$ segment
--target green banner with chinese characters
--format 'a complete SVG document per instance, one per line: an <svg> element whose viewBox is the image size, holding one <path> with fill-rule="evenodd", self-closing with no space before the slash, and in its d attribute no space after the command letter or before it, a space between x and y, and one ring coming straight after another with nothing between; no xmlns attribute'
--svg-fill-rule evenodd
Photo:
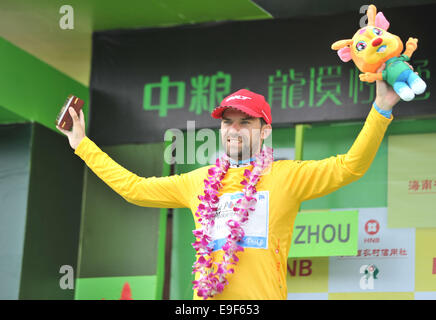
<svg viewBox="0 0 436 320"><path fill-rule="evenodd" d="M288 257L306 257L329 256L356 256L358 248L358 210L351 210L349 211L328 211L300 212L295 220L290 251Z"/></svg>
<svg viewBox="0 0 436 320"><path fill-rule="evenodd" d="M391 228L436 228L436 133L428 133L426 134L394 135L388 136L388 226Z"/></svg>
<svg viewBox="0 0 436 320"><path fill-rule="evenodd" d="M92 105L91 112L90 137L99 145L164 141L164 133L169 129L187 129L189 121L195 121L195 129L210 128L219 128L220 121L211 117L211 112L227 95L244 88L264 95L272 110L272 122L274 126L288 127L300 123L310 123L352 121L365 121L375 97L375 84L359 81L360 72L352 62L343 63L331 46L333 42L351 36L356 30L363 15L357 10L353 13L314 17L244 21L233 21L162 28L94 32L93 37L92 75L90 84ZM436 64L431 61L436 55L433 25L424 21L432 21L436 4L423 6L388 8L382 11L391 24L390 30L405 43L410 36L419 38L418 48L414 53L410 63L427 84L427 90L410 102L402 102L403 108L395 108L393 114L395 118L435 115L435 99L432 93L432 75Z"/></svg>

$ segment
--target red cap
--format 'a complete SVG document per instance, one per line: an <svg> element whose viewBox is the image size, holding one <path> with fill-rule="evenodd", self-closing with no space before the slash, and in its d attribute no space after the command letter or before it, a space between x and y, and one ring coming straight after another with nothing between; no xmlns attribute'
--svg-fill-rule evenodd
<svg viewBox="0 0 436 320"><path fill-rule="evenodd" d="M220 106L216 107L211 114L213 118L219 119L222 117L222 113L229 107L239 110L246 113L251 116L256 117L263 118L267 124L271 124L272 120L271 113L271 109L269 105L265 100L264 96L255 93L245 89L241 89L223 99Z"/></svg>

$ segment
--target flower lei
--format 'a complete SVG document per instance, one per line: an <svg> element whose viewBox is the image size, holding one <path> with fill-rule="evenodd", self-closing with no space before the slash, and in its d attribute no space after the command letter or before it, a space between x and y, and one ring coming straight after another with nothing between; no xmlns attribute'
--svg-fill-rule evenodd
<svg viewBox="0 0 436 320"><path fill-rule="evenodd" d="M213 249L209 244L211 240L210 232L211 228L214 224L214 219L217 209L219 191L222 186L221 182L225 176L230 165L228 156L224 155L216 160L216 165L208 170L209 178L204 180L205 184L204 196L198 196L199 200L201 201L195 214L198 220L201 225L200 229L192 230L197 240L192 244L199 257L193 265L193 273L200 272L200 276L199 280L193 281L193 289L197 289L198 296L205 299L223 291L224 287L228 282L226 275L234 272L233 268L227 269L231 264L236 265L239 259L235 253L245 250L238 243L244 236L243 224L247 221L250 211L255 211L254 207L257 201L254 196L257 191L255 187L263 170L269 166L273 160L273 149L264 145L261 152L257 155L256 160L252 161L253 169L244 171L244 179L240 184L244 186L243 191L243 197L237 201L233 209L236 213L236 219L229 219L226 223L230 230L226 242L222 248L224 252L223 258L221 263L214 262L217 267L216 272L209 271L213 264L211 256Z"/></svg>

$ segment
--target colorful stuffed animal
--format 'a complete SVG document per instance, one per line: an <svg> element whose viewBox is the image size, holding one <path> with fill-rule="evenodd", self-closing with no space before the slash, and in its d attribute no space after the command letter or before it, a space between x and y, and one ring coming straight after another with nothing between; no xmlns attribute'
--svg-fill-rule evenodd
<svg viewBox="0 0 436 320"><path fill-rule="evenodd" d="M341 40L332 44L331 48L337 52L341 60L345 62L352 60L359 70L363 72L359 77L361 81L372 82L379 80L384 80L391 85L402 100L409 101L413 99L417 94L422 94L426 88L426 84L410 67L405 61L409 61L413 53L417 48L418 39L414 38L409 38L406 44L406 50L401 54L403 47L403 43L399 37L391 33L387 32L390 24L381 11L378 14L375 5L370 5L367 12L368 22L367 26L358 30L351 39ZM376 71L386 62L385 68L381 73Z"/></svg>

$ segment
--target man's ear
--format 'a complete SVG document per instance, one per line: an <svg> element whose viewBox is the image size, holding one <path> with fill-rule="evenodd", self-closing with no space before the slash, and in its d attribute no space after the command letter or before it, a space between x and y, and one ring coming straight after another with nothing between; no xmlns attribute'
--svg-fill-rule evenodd
<svg viewBox="0 0 436 320"><path fill-rule="evenodd" d="M264 124L266 125L262 126L261 131L261 139L264 140L268 138L272 131L272 127L271 124Z"/></svg>

